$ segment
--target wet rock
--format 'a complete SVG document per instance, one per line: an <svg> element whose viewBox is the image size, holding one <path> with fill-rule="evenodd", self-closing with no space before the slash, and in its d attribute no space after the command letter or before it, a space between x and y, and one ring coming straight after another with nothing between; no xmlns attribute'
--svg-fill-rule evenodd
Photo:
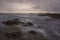
<svg viewBox="0 0 60 40"><path fill-rule="evenodd" d="M6 32L4 36L7 38L21 38L22 37L22 33L20 31L18 32L7 33Z"/></svg>
<svg viewBox="0 0 60 40"><path fill-rule="evenodd" d="M23 38L23 40L47 40L42 33L37 32L33 30L29 31L28 32Z"/></svg>
<svg viewBox="0 0 60 40"><path fill-rule="evenodd" d="M48 14L48 16L54 19L60 19L60 14L52 13L54 14Z"/></svg>
<svg viewBox="0 0 60 40"><path fill-rule="evenodd" d="M26 24L30 26L34 25L33 24L32 22L27 22Z"/></svg>
<svg viewBox="0 0 60 40"><path fill-rule="evenodd" d="M21 24L23 24L25 23L18 18L16 18L12 20L15 21Z"/></svg>
<svg viewBox="0 0 60 40"><path fill-rule="evenodd" d="M39 28L44 28L41 26L36 26Z"/></svg>
<svg viewBox="0 0 60 40"><path fill-rule="evenodd" d="M15 20L21 20L18 18L14 18L16 19L12 19Z"/></svg>
<svg viewBox="0 0 60 40"><path fill-rule="evenodd" d="M16 38L20 38L22 36L21 32L14 32L10 34L13 36L11 37Z"/></svg>
<svg viewBox="0 0 60 40"><path fill-rule="evenodd" d="M28 32L32 34L37 34L37 32L32 30Z"/></svg>
<svg viewBox="0 0 60 40"><path fill-rule="evenodd" d="M7 20L9 21L3 21L2 23L5 25L12 25L13 23L13 21L11 20Z"/></svg>
<svg viewBox="0 0 60 40"><path fill-rule="evenodd" d="M36 16L47 16L48 13L44 14L45 13L40 13Z"/></svg>
<svg viewBox="0 0 60 40"><path fill-rule="evenodd" d="M27 27L29 25L26 24L24 24L22 25Z"/></svg>
<svg viewBox="0 0 60 40"><path fill-rule="evenodd" d="M11 34L9 33L5 33L4 37L5 36L7 38L11 38Z"/></svg>
<svg viewBox="0 0 60 40"><path fill-rule="evenodd" d="M33 26L33 23L29 22L25 23L22 25L27 27L28 26Z"/></svg>
<svg viewBox="0 0 60 40"><path fill-rule="evenodd" d="M22 24L26 24L20 20L18 19L20 18L16 18L12 20L3 21L2 23L5 25L11 25Z"/></svg>
<svg viewBox="0 0 60 40"><path fill-rule="evenodd" d="M5 25L10 25L19 24L20 22L21 21L12 20L9 20L1 22Z"/></svg>

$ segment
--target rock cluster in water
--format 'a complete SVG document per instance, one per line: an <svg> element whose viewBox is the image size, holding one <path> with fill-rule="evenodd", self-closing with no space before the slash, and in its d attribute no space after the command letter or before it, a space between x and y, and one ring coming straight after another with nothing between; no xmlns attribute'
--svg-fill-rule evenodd
<svg viewBox="0 0 60 40"><path fill-rule="evenodd" d="M1 22L5 25L12 25L19 24L20 23L19 19L12 19L14 20L9 20Z"/></svg>
<svg viewBox="0 0 60 40"><path fill-rule="evenodd" d="M6 33L3 35L7 38L21 38L22 34L20 31L18 32Z"/></svg>
<svg viewBox="0 0 60 40"><path fill-rule="evenodd" d="M14 27L11 25L17 25L15 24L19 25L17 24L23 24L23 26L33 26L33 23L31 22L26 22L28 23L23 22L18 18L14 18L16 19L4 21L2 22L4 25L8 25L10 27L5 27L5 28L0 31L2 31L0 35L0 39L3 40L45 40L47 39L42 36L44 35L40 33L39 35L36 31L32 30L29 31L25 34L21 29L20 27L18 30L18 27Z"/></svg>
<svg viewBox="0 0 60 40"><path fill-rule="evenodd" d="M18 24L16 25L21 24L24 26L33 26L33 23L31 22L26 22L28 23L23 22L18 18L16 18L12 20L3 21L2 23L5 25L15 25Z"/></svg>

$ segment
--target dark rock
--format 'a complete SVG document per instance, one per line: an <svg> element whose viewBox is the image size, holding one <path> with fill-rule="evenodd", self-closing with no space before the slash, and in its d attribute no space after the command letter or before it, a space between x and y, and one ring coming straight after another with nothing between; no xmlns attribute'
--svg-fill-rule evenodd
<svg viewBox="0 0 60 40"><path fill-rule="evenodd" d="M15 20L21 20L18 18L14 18L16 19L12 19Z"/></svg>
<svg viewBox="0 0 60 40"><path fill-rule="evenodd" d="M38 28L44 28L42 26L38 26Z"/></svg>
<svg viewBox="0 0 60 40"><path fill-rule="evenodd" d="M2 23L5 25L11 25L22 24L26 24L19 19L20 18L16 18L12 20L3 21Z"/></svg>
<svg viewBox="0 0 60 40"><path fill-rule="evenodd" d="M44 14L45 13L39 13L38 16L47 16L48 13Z"/></svg>
<svg viewBox="0 0 60 40"><path fill-rule="evenodd" d="M5 33L4 37L5 36L7 38L11 38L11 34L9 33Z"/></svg>
<svg viewBox="0 0 60 40"><path fill-rule="evenodd" d="M10 25L19 24L21 22L14 20L10 20L6 21L1 22L5 25Z"/></svg>
<svg viewBox="0 0 60 40"><path fill-rule="evenodd" d="M27 21L26 25L32 26L33 24L34 23L28 22Z"/></svg>
<svg viewBox="0 0 60 40"><path fill-rule="evenodd" d="M32 30L28 32L32 34L37 34L37 32Z"/></svg>
<svg viewBox="0 0 60 40"><path fill-rule="evenodd" d="M29 26L26 24L22 25L25 26Z"/></svg>
<svg viewBox="0 0 60 40"><path fill-rule="evenodd" d="M12 20L16 22L17 23L24 24L26 24L19 19L20 18L16 18Z"/></svg>
<svg viewBox="0 0 60 40"><path fill-rule="evenodd" d="M33 23L29 22L25 23L22 25L27 27L28 26L33 26Z"/></svg>
<svg viewBox="0 0 60 40"><path fill-rule="evenodd" d="M13 21L11 20L7 20L9 21L3 21L2 23L5 25L12 25L13 23Z"/></svg>
<svg viewBox="0 0 60 40"><path fill-rule="evenodd" d="M56 13L52 14L48 14L49 17L56 19L60 19L60 14L54 14Z"/></svg>
<svg viewBox="0 0 60 40"><path fill-rule="evenodd" d="M20 24L26 24L24 22L20 22Z"/></svg>
<svg viewBox="0 0 60 40"><path fill-rule="evenodd" d="M5 33L5 35L3 35L7 38L21 38L22 37L22 33L20 32L13 32L11 33Z"/></svg>
<svg viewBox="0 0 60 40"><path fill-rule="evenodd" d="M10 34L13 36L11 37L15 38L19 38L23 35L19 32L14 32Z"/></svg>

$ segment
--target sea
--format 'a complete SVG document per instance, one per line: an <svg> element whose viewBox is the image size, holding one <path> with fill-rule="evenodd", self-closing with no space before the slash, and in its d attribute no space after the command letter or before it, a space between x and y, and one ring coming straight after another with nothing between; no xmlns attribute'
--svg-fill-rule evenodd
<svg viewBox="0 0 60 40"><path fill-rule="evenodd" d="M48 16L38 16L38 14L21 14L15 13L17 14L11 13L1 13L0 16L0 28L4 27L4 24L2 24L2 21L11 20L15 18L19 18L21 21L26 22L31 22L35 25L31 26L25 27L21 27L23 28L23 31L36 30L34 31L41 32L46 38L47 36L48 40L60 40L60 19L55 19Z"/></svg>

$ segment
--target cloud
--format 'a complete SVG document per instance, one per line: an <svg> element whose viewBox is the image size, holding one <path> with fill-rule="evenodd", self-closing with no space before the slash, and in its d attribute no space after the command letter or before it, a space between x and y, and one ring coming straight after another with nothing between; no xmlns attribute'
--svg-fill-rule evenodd
<svg viewBox="0 0 60 40"><path fill-rule="evenodd" d="M0 2L19 2L19 3L25 0L0 0Z"/></svg>
<svg viewBox="0 0 60 40"><path fill-rule="evenodd" d="M37 1L33 1L32 4L34 4L35 5L35 7L33 7L34 9L39 9L43 11L47 11L47 12L60 12L60 0L41 0L39 1L37 0ZM38 1L38 2L37 2Z"/></svg>
<svg viewBox="0 0 60 40"><path fill-rule="evenodd" d="M60 14L60 0L0 0L0 12L59 12Z"/></svg>

